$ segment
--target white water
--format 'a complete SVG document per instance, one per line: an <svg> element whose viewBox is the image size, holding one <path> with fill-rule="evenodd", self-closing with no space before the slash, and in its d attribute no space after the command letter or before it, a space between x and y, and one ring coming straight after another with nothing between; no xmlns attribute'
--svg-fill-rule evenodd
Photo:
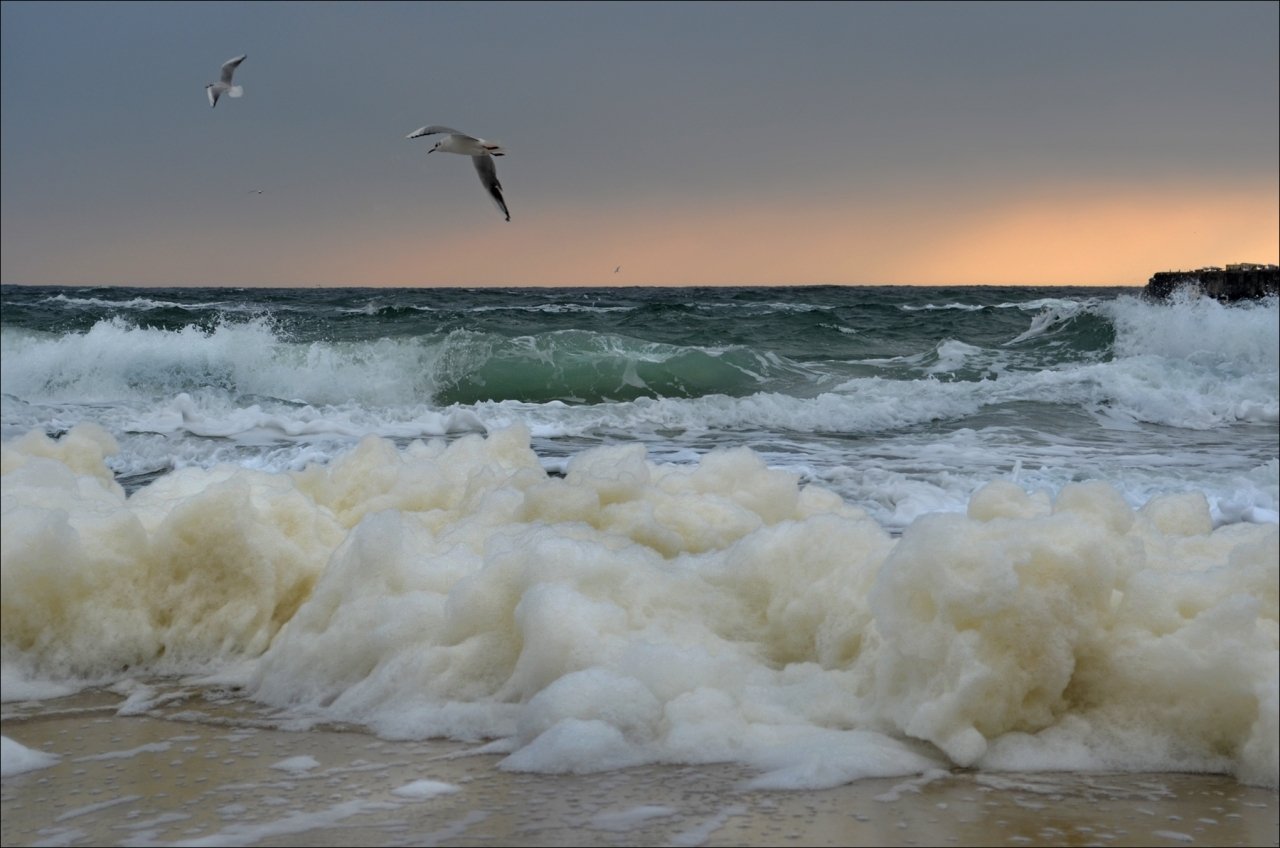
<svg viewBox="0 0 1280 848"><path fill-rule="evenodd" d="M641 763L739 761L757 769L759 787L818 788L870 776L923 774L934 768L1217 771L1262 785L1277 786L1280 532L1274 523L1216 525L1203 493L1164 494L1134 510L1118 489L1101 482L1067 483L1052 494L998 479L974 493L964 512L922 514L894 538L866 512L743 449L712 451L680 466L653 462L641 444L589 449L568 460L564 478L546 474L523 426L402 447L372 436L328 463L293 471L224 466L180 468L127 498L104 461L117 446L110 433L86 423L56 443L38 433L5 442L1 457L4 694L156 674L194 674L244 685L252 698L293 710L298 719L355 721L386 738L492 739L508 770L587 772Z"/></svg>

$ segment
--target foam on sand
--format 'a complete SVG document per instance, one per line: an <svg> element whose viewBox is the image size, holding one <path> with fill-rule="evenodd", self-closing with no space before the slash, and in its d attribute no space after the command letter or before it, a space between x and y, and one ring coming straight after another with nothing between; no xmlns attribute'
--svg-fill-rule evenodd
<svg viewBox="0 0 1280 848"><path fill-rule="evenodd" d="M62 758L49 769L5 778L0 840L7 845L54 844L206 845L317 844L404 845L408 836L415 844L556 846L685 845L924 845L1061 844L1072 840L1101 844L1157 844L1166 832L1182 833L1202 845L1266 845L1276 839L1276 793L1215 775L995 774L967 771L932 771L919 778L872 779L820 792L784 792L748 787L751 770L741 765L646 766L604 774L548 775L512 772L495 767L501 754L482 754L476 747L448 741L386 742L361 733L319 729L297 734L263 727L273 711L204 689L142 715L106 718L120 698L101 689L42 705L24 705L6 710L5 727L27 745L46 749ZM294 774L271 767L303 747L323 766ZM139 751L127 764L102 756L118 749ZM155 742L174 742L169 751L154 751Z"/></svg>
<svg viewBox="0 0 1280 848"><path fill-rule="evenodd" d="M31 749L4 735L0 740L0 776L7 777L49 767L60 760L58 756Z"/></svg>
<svg viewBox="0 0 1280 848"><path fill-rule="evenodd" d="M765 464L747 449L711 452L694 467L652 464L639 444L600 448L575 455L561 479L542 471L525 428L397 447L372 436L330 464L277 474L230 466L176 471L127 498L104 465L112 437L83 424L56 443L37 433L3 447L3 656L5 679L105 681L142 673L208 673L245 686L252 697L314 720L355 722L388 739L501 740L507 770L578 774L651 763L738 762L754 768L761 788L807 788L947 768L1222 772L1268 787L1278 784L1277 669L1280 533L1275 525L1213 525L1205 497L1195 493L1159 497L1136 511L1104 483L1069 484L1055 499L997 480L974 495L966 515L925 515L894 539L862 511Z"/></svg>

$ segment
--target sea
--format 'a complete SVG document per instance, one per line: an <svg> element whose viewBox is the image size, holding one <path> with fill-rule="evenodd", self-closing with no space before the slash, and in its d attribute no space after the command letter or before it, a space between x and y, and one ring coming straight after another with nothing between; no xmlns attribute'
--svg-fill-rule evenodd
<svg viewBox="0 0 1280 848"><path fill-rule="evenodd" d="M1274 298L1226 304L1187 291L1150 301L1139 288L1054 287L158 288L0 286L0 435L3 441L3 697L6 704L47 701L96 686L126 691L134 711L191 686L217 687L274 712L291 729L341 723L385 740L454 739L500 755L503 770L578 774L651 764L743 763L761 788L808 789L940 769L1219 772L1262 787L1279 782L1280 311Z"/></svg>

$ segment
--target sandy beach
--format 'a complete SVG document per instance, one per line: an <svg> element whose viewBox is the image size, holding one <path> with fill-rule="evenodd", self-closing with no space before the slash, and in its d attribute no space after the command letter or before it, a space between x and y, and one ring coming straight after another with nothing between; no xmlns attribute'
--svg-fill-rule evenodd
<svg viewBox="0 0 1280 848"><path fill-rule="evenodd" d="M348 728L283 729L259 706L212 692L180 697L140 715L119 715L120 695L100 691L38 704L6 704L2 734L30 749L58 756L56 764L3 779L3 845L600 845L1276 845L1280 837L1278 793L1219 776L1172 774L1045 774L935 773L916 778L867 780L829 790L785 792L742 790L751 773L733 765L643 767L590 775L511 774L496 767L502 756L472 754L476 746L441 741L391 742Z"/></svg>

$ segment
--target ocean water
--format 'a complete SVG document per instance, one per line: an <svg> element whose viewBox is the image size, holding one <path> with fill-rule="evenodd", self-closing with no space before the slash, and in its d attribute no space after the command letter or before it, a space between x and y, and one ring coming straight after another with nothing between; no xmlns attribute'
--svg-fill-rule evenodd
<svg viewBox="0 0 1280 848"><path fill-rule="evenodd" d="M282 723L351 722L389 740L445 736L506 754L503 769L581 773L648 763L742 762L758 770L757 786L803 788L959 766L991 770L1212 771L1277 786L1280 551L1280 317L1276 299L1229 305L1190 296L1150 303L1137 288L853 287L526 289L147 289L6 287L0 290L3 475L3 699L14 702L108 684L156 697L197 680L280 709Z"/></svg>

